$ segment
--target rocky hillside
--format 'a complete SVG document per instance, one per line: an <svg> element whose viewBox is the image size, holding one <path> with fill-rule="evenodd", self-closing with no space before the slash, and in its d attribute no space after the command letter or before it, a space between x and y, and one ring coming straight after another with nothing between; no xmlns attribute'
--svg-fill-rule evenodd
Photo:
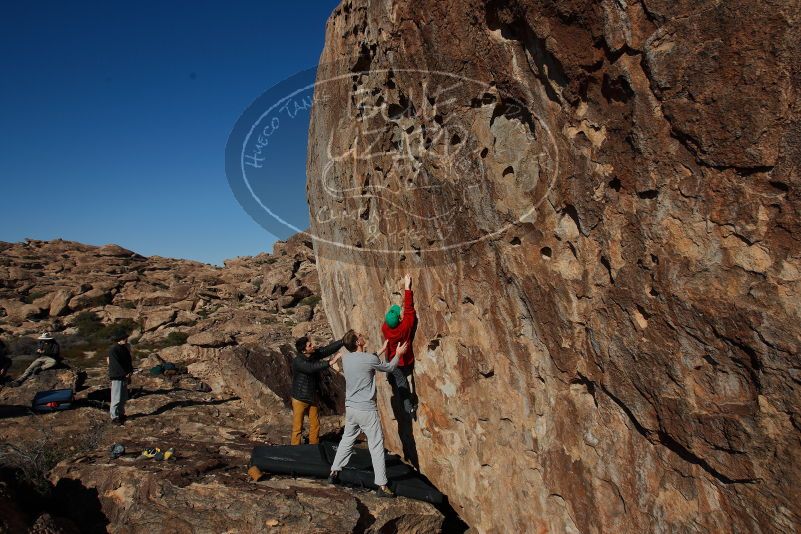
<svg viewBox="0 0 801 534"><path fill-rule="evenodd" d="M344 0L329 19L311 124L308 161L308 191L312 214L338 214L311 218L324 304L335 334L352 325L375 335L389 300L398 298L397 282L407 270L415 275L418 310L416 385L421 404L412 439L423 472L445 491L470 525L487 532L794 532L801 528L801 368L797 360L801 341L801 201L801 121L799 1L734 1L420 0ZM396 450L403 448L392 424L386 441ZM392 416L385 390L381 412Z"/></svg>
<svg viewBox="0 0 801 534"><path fill-rule="evenodd" d="M118 327L130 332L135 355L143 358L155 352L169 360L186 362L194 373L215 388L225 388L265 409L279 408L288 401L291 378L289 363L294 354L293 339L310 331L323 342L331 336L320 302L317 274L310 242L297 237L275 245L273 253L228 260L222 268L196 262L156 257L147 258L114 245L95 247L67 241L0 243L0 324L7 342L17 355L31 354L35 336L43 330L52 330L69 360L76 366L92 365L98 357L105 358L110 330ZM341 407L341 384L328 383L329 412Z"/></svg>
<svg viewBox="0 0 801 534"><path fill-rule="evenodd" d="M286 406L291 382L290 361L293 337L309 332L320 342L331 338L319 301L319 286L310 243L297 237L276 244L273 253L227 261L223 268L182 260L141 256L116 246L94 247L66 241L0 243L1 336L14 353L13 377L28 365L35 335L49 329L60 342L70 367L44 371L17 388L0 385L0 532L49 532L67 534L82 532L428 532L440 530L444 516L431 505L401 498L391 503L362 491L328 487L324 482L276 476L253 482L245 474L253 445L289 443L291 412ZM125 427L110 424L108 415L109 387L104 359L110 333L116 329L129 330L136 360ZM28 410L36 391L67 387L78 391L72 410L36 416ZM342 379L333 374L326 380L327 413L341 413ZM148 447L175 448L175 459L165 463L137 456ZM175 376L154 376L148 371L162 359L188 369ZM322 417L322 434L336 440L341 424L337 414ZM124 444L127 454L115 460L108 453L113 443Z"/></svg>

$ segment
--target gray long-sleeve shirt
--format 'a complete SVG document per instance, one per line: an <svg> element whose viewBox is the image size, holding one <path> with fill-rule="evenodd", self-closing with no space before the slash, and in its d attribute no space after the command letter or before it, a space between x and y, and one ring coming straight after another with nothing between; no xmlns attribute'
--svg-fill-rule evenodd
<svg viewBox="0 0 801 534"><path fill-rule="evenodd" d="M375 372L379 371L387 373L393 371L397 366L399 358L396 354L390 363L384 363L374 354L362 352L347 353L342 359L344 376L346 381L346 397L345 404L346 408L367 411L377 411L377 406L375 400L376 393Z"/></svg>

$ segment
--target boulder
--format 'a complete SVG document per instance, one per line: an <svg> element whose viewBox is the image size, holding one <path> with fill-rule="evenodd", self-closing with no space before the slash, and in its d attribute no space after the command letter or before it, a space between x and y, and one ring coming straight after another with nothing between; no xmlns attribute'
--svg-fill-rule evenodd
<svg viewBox="0 0 801 534"><path fill-rule="evenodd" d="M801 448L798 443L801 390L792 378L801 346L801 241L799 104L798 99L798 3L733 0L727 2L468 0L349 0L329 17L310 124L307 169L310 212L338 216L311 218L323 303L336 335L351 327L375 334L388 303L401 297L397 283L407 271L413 275L418 316L414 381L420 404L417 422L395 413L385 380L378 383L386 446L414 460L477 532L791 532L801 529Z"/></svg>
<svg viewBox="0 0 801 534"><path fill-rule="evenodd" d="M235 342L231 335L219 332L211 331L205 331L192 335L188 337L187 341L190 345L202 347L220 347L232 344Z"/></svg>
<svg viewBox="0 0 801 534"><path fill-rule="evenodd" d="M6 314L8 320L17 323L22 322L28 319L37 318L42 315L44 310L47 309L35 304L27 304L23 302L14 300L2 300L0 303L0 307L2 307Z"/></svg>
<svg viewBox="0 0 801 534"><path fill-rule="evenodd" d="M69 302L73 296L73 292L62 288L55 293L49 307L49 313L50 317L57 317L66 314L69 310Z"/></svg>
<svg viewBox="0 0 801 534"><path fill-rule="evenodd" d="M156 329L159 327L169 323L174 320L177 314L177 311L173 309L162 309L158 310L146 312L143 326L145 331L151 331Z"/></svg>
<svg viewBox="0 0 801 534"><path fill-rule="evenodd" d="M111 302L111 294L106 290L99 288L93 288L85 292L77 295L71 298L68 303L68 307L72 310L80 310L103 305Z"/></svg>
<svg viewBox="0 0 801 534"><path fill-rule="evenodd" d="M124 319L136 320L139 316L139 312L135 309L109 305L103 308L103 313L107 322L112 322Z"/></svg>

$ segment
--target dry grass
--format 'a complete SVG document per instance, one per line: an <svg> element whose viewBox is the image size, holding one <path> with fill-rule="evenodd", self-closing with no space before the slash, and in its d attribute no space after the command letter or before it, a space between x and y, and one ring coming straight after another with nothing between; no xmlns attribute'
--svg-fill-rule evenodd
<svg viewBox="0 0 801 534"><path fill-rule="evenodd" d="M32 433L38 437L23 438L14 443L0 443L0 466L7 467L14 471L20 483L33 489L44 497L49 493L51 488L48 476L49 472L61 461L89 451L95 451L101 442L103 431L103 423L98 421L92 421L84 432L70 436L68 440L64 437L56 438L40 423L41 428Z"/></svg>

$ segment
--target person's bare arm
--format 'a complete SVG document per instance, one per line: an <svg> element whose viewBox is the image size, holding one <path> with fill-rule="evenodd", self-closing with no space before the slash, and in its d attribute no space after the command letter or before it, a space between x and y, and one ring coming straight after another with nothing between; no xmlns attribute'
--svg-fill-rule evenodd
<svg viewBox="0 0 801 534"><path fill-rule="evenodd" d="M381 362L375 365L375 369L382 372L388 373L394 371L397 367L400 358L406 351L408 347L408 342L405 342L397 346L396 354L390 362Z"/></svg>

